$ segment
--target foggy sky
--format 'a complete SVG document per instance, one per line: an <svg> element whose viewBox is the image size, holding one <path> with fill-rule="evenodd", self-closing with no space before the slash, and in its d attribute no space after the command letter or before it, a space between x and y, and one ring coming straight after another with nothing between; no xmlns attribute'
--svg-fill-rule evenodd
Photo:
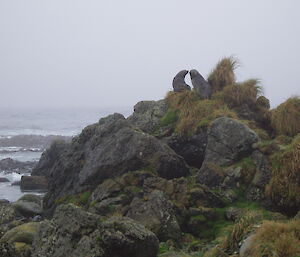
<svg viewBox="0 0 300 257"><path fill-rule="evenodd" d="M299 65L300 55L300 1L296 0L179 0L108 0L0 0L0 107L70 107L130 106L141 100L154 100L162 98L171 87L173 77L180 69L198 69L202 75L206 76L221 57L235 55L240 61L240 67L237 71L238 79L260 78L266 94L273 107L291 96L299 93L300 81L300 69Z"/></svg>

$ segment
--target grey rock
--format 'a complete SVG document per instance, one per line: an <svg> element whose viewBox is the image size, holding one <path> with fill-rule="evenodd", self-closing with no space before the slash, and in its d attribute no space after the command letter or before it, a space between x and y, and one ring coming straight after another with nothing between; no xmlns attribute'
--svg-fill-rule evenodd
<svg viewBox="0 0 300 257"><path fill-rule="evenodd" d="M250 251L252 247L255 234L251 234L243 241L239 251L239 256L242 257L250 257L249 252Z"/></svg>
<svg viewBox="0 0 300 257"><path fill-rule="evenodd" d="M198 95L205 99L209 98L210 97L212 93L212 89L210 85L197 70L194 69L190 71L190 75L193 87L194 87L194 91L197 92Z"/></svg>
<svg viewBox="0 0 300 257"><path fill-rule="evenodd" d="M219 185L223 182L225 175L224 177L224 172L220 166L214 165L210 163L204 163L201 168L197 173L196 177L197 181L198 182L205 185L209 187L215 187Z"/></svg>
<svg viewBox="0 0 300 257"><path fill-rule="evenodd" d="M92 190L106 179L110 178L114 178L130 171L140 170L145 167L151 167L157 171L158 175L167 178L179 177L188 175L189 171L182 157L178 156L171 148L154 137L137 129L120 114L114 114L104 118L100 119L99 123L86 127L78 137L74 138L71 144L63 147L57 152L57 147L51 148L44 154L34 172L39 174L41 172L48 174L49 182L49 193L45 198L46 208L51 207L57 198L70 194L78 193L87 190ZM47 156L57 155L56 161ZM43 167L43 171L39 170Z"/></svg>
<svg viewBox="0 0 300 257"><path fill-rule="evenodd" d="M3 257L21 257L15 250L15 249L12 244L4 243L0 243L0 256Z"/></svg>
<svg viewBox="0 0 300 257"><path fill-rule="evenodd" d="M127 120L131 122L132 124L140 129L145 132L150 133L154 131L157 126L158 126L161 119L166 113L168 109L168 106L165 100L160 100L158 101L142 101L137 103L134 107L134 111L132 115L127 118Z"/></svg>
<svg viewBox="0 0 300 257"><path fill-rule="evenodd" d="M19 201L15 202L12 204L13 206L19 214L20 213L22 216L27 217L32 217L36 215L42 214L42 210L41 205L38 204L33 202L30 202L22 200L17 200Z"/></svg>
<svg viewBox="0 0 300 257"><path fill-rule="evenodd" d="M12 204L12 205L18 213L25 217L34 217L34 216L42 214L42 198L36 195L31 194L27 194L27 195L22 196L19 200L13 203Z"/></svg>
<svg viewBox="0 0 300 257"><path fill-rule="evenodd" d="M229 167L226 171L226 176L221 186L224 188L231 188L233 189L239 187L241 180L242 172L242 168L240 167Z"/></svg>
<svg viewBox="0 0 300 257"><path fill-rule="evenodd" d="M21 178L20 187L22 191L31 191L35 190L40 191L47 191L48 187L48 182L45 176L22 176Z"/></svg>
<svg viewBox="0 0 300 257"><path fill-rule="evenodd" d="M148 199L146 200L138 198L133 199L132 203L130 205L129 210L126 216L135 220L144 225L148 229L156 234L160 241L165 241L170 239L177 240L181 237L181 231L173 208L173 204L167 199L165 194L159 190L155 190L145 197Z"/></svg>
<svg viewBox="0 0 300 257"><path fill-rule="evenodd" d="M256 172L252 181L248 187L247 189L246 196L248 200L254 201L258 201L265 200L265 188L266 186L269 182L272 176L272 171L269 164L267 158L259 151L257 150L253 152L251 156L253 160L256 167Z"/></svg>
<svg viewBox="0 0 300 257"><path fill-rule="evenodd" d="M181 92L187 90L191 90L190 86L186 84L185 80L185 76L186 76L188 72L187 70L183 70L179 72L178 72L176 76L174 77L172 85L173 87L174 92Z"/></svg>
<svg viewBox="0 0 300 257"><path fill-rule="evenodd" d="M30 173L35 165L36 165L36 162L23 162L11 159L12 158L6 158L1 160L0 161L0 170L2 170L6 172L7 173L13 172L20 173L18 172L26 173Z"/></svg>
<svg viewBox="0 0 300 257"><path fill-rule="evenodd" d="M59 206L56 211L52 220L41 222L39 230L33 242L32 257L60 257L64 256L75 257L116 257L120 256L129 257L139 257L141 252L146 257L156 257L158 249L158 241L155 235L151 232L145 229L145 227L136 223L132 220L127 218L115 217L104 221L100 216L86 212L71 204Z"/></svg>
<svg viewBox="0 0 300 257"><path fill-rule="evenodd" d="M242 123L236 120L226 117L221 117L214 120L208 132L208 142L205 155L204 163L213 163L217 165L230 165L244 157L250 155L254 150L252 146L255 143L259 140L257 134L248 127Z"/></svg>
<svg viewBox="0 0 300 257"><path fill-rule="evenodd" d="M162 140L168 144L177 154L183 157L188 165L199 168L201 167L204 159L206 146L207 144L207 132L204 130L200 130L202 131L199 131L195 134L191 136L185 136L173 133L170 137L163 138Z"/></svg>
<svg viewBox="0 0 300 257"><path fill-rule="evenodd" d="M16 218L17 215L14 208L13 208L11 204L7 203L5 204L0 204L0 225L2 225L8 223L12 221Z"/></svg>
<svg viewBox="0 0 300 257"><path fill-rule="evenodd" d="M2 177L0 177L0 183L7 182L8 182L10 181L6 178Z"/></svg>

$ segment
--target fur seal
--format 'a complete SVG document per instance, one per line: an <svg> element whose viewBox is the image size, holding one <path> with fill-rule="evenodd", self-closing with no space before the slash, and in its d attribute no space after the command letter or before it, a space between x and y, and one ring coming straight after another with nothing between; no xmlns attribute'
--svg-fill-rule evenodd
<svg viewBox="0 0 300 257"><path fill-rule="evenodd" d="M172 85L173 85L174 92L181 92L187 90L191 90L191 87L185 83L185 77L188 72L188 70L182 70L174 77Z"/></svg>
<svg viewBox="0 0 300 257"><path fill-rule="evenodd" d="M212 93L212 89L210 85L197 70L194 69L190 71L190 75L193 87L194 87L195 92L205 99L209 98L210 97Z"/></svg>

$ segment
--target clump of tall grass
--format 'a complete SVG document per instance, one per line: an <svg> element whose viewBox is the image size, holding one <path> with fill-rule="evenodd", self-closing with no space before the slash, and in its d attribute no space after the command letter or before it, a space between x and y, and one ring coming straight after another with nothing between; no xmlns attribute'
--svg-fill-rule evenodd
<svg viewBox="0 0 300 257"><path fill-rule="evenodd" d="M201 100L195 92L191 91L186 91L184 92L169 92L166 97L169 107L177 113L178 119L176 125L175 131L183 135L187 135L195 133L199 127L207 127L211 121L217 118L222 116L226 116L236 118L236 114L231 110L223 103L217 100L208 100L210 99Z"/></svg>
<svg viewBox="0 0 300 257"><path fill-rule="evenodd" d="M282 211L290 214L294 214L298 211L300 204L300 135L295 138L287 149L283 152L279 152L275 154L272 158L272 172L273 172L271 180L266 189L266 194L273 203L276 206Z"/></svg>
<svg viewBox="0 0 300 257"><path fill-rule="evenodd" d="M257 230L253 239L253 242L246 255L250 257L262 257L260 256L270 257L274 256L281 257L293 257L300 256L300 220L292 220L285 223L271 221L267 221L263 223L261 227Z"/></svg>
<svg viewBox="0 0 300 257"><path fill-rule="evenodd" d="M256 105L257 97L261 94L262 90L261 86L259 86L259 80L255 79L250 79L244 82L238 83L237 83L225 86L222 91L217 92L213 97L213 99L218 99L225 103L228 107L233 108L241 106L245 104L246 104L250 107L252 107Z"/></svg>
<svg viewBox="0 0 300 257"><path fill-rule="evenodd" d="M271 118L271 123L277 135L281 135L279 134L290 136L294 136L300 133L300 98L298 97L292 97L287 100L272 111Z"/></svg>
<svg viewBox="0 0 300 257"><path fill-rule="evenodd" d="M213 93L221 90L226 86L235 84L236 80L236 77L234 71L236 68L238 63L237 60L232 57L228 57L221 59L216 66L209 75L208 78L208 83L211 85Z"/></svg>
<svg viewBox="0 0 300 257"><path fill-rule="evenodd" d="M257 215L259 215L259 214L253 211L254 212L250 211L249 212L239 219L239 221L234 224L232 231L228 236L226 240L223 242L222 247L226 252L231 253L235 251L238 247L239 244L246 234L250 232L253 226L253 225L258 219Z"/></svg>
<svg viewBox="0 0 300 257"><path fill-rule="evenodd" d="M262 95L258 97L256 103L257 107L262 108L268 110L270 109L270 103L269 99L267 99L264 95L263 97Z"/></svg>

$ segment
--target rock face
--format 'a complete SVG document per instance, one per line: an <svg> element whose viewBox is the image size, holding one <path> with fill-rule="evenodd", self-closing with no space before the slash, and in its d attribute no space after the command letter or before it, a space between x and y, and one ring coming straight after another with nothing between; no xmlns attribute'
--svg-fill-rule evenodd
<svg viewBox="0 0 300 257"><path fill-rule="evenodd" d="M45 176L22 176L21 178L20 187L22 191L30 191L34 190L41 191L47 191L48 186L48 182Z"/></svg>
<svg viewBox="0 0 300 257"><path fill-rule="evenodd" d="M253 152L251 156L253 160L256 167L256 172L252 181L248 189L247 190L247 196L248 200L256 201L259 200L263 200L265 197L265 193L264 195L266 185L268 184L270 180L272 175L272 171L269 164L267 159L261 152L257 150Z"/></svg>
<svg viewBox="0 0 300 257"><path fill-rule="evenodd" d="M142 101L137 103L134 107L134 111L132 115L128 117L127 121L129 121L135 126L139 128L143 131L147 133L151 133L156 127L159 123L162 117L164 116L168 109L168 106L165 100L160 100L158 101Z"/></svg>
<svg viewBox="0 0 300 257"><path fill-rule="evenodd" d="M158 241L155 235L143 226L127 218L116 217L103 221L100 216L86 212L75 206L70 204L68 205L62 205L58 207L52 220L42 222L38 232L33 243L32 257L59 257L63 256L76 257L117 257L121 256L126 257L138 257L142 255L146 257L156 257L158 249Z"/></svg>
<svg viewBox="0 0 300 257"><path fill-rule="evenodd" d="M232 164L240 159L245 156L250 155L253 151L252 145L259 140L257 134L248 127L242 123L236 120L226 117L217 118L212 124L208 132L208 141L206 150L205 155L204 163L213 163L217 165L228 165Z"/></svg>
<svg viewBox="0 0 300 257"><path fill-rule="evenodd" d="M154 137L139 130L134 127L120 114L114 114L100 120L99 123L86 127L78 137L73 139L72 144L65 144L61 147L53 146L44 153L33 174L46 174L49 179L49 193L46 197L45 202L48 208L52 206L55 200L63 196L80 192L84 190L92 190L107 178L113 178L130 171L138 170L145 167L149 167L157 172L160 177L171 178L186 176L189 171L182 157L178 156L171 148Z"/></svg>
<svg viewBox="0 0 300 257"><path fill-rule="evenodd" d="M136 198L131 202L127 216L137 221L156 234L161 241L166 241L169 239L178 240L181 235L181 231L173 209L173 205L166 197L162 191L155 190L149 194L146 201L144 199Z"/></svg>
<svg viewBox="0 0 300 257"><path fill-rule="evenodd" d="M188 165L195 167L200 168L204 159L206 146L207 144L207 132L206 130L202 130L197 133L191 136L183 136L176 134L174 134L169 137L163 139L163 141L167 143L177 154L183 157Z"/></svg>

